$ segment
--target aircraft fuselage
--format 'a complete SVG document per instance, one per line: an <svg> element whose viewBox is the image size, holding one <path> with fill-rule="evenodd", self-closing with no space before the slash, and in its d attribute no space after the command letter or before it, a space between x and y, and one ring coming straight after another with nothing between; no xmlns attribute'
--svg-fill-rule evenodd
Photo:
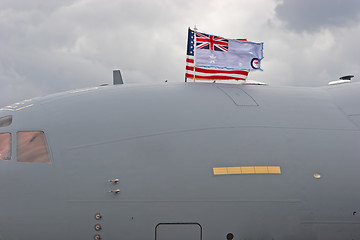
<svg viewBox="0 0 360 240"><path fill-rule="evenodd" d="M195 83L167 84L160 85L134 86L109 86L69 92L32 100L1 108L0 117L11 116L12 123L0 128L0 133L11 135L11 157L0 162L0 210L0 239L140 239L171 240L189 239L193 240L232 239L236 240L255 239L360 239L360 132L359 83L321 88L302 88ZM46 145L48 158L36 158L35 144L44 145L43 140ZM21 150L28 145L30 150ZM21 133L30 134L22 138Z"/></svg>

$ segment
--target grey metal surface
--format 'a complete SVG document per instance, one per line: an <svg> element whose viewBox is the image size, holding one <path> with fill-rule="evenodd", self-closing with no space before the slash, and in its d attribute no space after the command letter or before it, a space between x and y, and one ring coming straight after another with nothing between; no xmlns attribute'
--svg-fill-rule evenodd
<svg viewBox="0 0 360 240"><path fill-rule="evenodd" d="M72 91L20 103L0 110L0 117L12 115L12 124L1 128L1 132L9 132L13 135L12 160L0 162L0 239L93 239L97 234L103 239L155 239L157 226L170 226L162 229L163 236L180 234L183 227L185 235L198 236L200 228L203 240L224 239L231 232L236 240L255 239L360 239L360 128L352 118L357 114L360 85L355 83L319 88L302 88L195 83L167 84L159 85L111 86ZM16 135L17 131L44 131L51 155L51 164L16 162ZM241 166L281 166L281 174L240 174L214 175L213 168ZM100 212L101 219L94 217ZM180 223L197 225L175 225Z"/></svg>

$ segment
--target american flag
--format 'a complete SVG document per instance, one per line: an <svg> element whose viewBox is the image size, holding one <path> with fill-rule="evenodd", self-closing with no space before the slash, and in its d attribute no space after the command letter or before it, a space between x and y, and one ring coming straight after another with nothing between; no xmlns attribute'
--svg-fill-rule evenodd
<svg viewBox="0 0 360 240"><path fill-rule="evenodd" d="M200 33L192 31L189 27L188 34L188 39L187 52L186 65L185 82L187 79L198 80L240 80L245 81L248 75L249 71L218 68L212 67L195 67L195 59L194 55L195 51L195 45L197 49L202 48L208 49L210 50L228 52L228 39L226 39L207 34ZM197 34L195 39L195 32ZM240 39L243 40L247 39Z"/></svg>

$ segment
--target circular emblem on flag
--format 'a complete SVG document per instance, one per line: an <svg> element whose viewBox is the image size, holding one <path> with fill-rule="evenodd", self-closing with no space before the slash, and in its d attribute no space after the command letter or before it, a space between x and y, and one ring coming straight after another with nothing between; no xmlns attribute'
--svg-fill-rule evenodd
<svg viewBox="0 0 360 240"><path fill-rule="evenodd" d="M253 58L251 61L251 65L253 69L259 69L260 67L260 60L257 58Z"/></svg>

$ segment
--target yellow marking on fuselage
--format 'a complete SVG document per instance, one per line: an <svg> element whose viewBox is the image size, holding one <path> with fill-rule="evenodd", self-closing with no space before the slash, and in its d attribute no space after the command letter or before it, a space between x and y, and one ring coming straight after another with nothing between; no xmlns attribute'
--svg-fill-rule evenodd
<svg viewBox="0 0 360 240"><path fill-rule="evenodd" d="M31 104L26 106L21 107L11 106L5 107L0 109L0 111L17 111L27 108L31 107L35 104Z"/></svg>
<svg viewBox="0 0 360 240"><path fill-rule="evenodd" d="M243 166L239 167L221 167L213 168L213 174L216 175L224 175L243 174L281 174L281 170L280 166Z"/></svg>

